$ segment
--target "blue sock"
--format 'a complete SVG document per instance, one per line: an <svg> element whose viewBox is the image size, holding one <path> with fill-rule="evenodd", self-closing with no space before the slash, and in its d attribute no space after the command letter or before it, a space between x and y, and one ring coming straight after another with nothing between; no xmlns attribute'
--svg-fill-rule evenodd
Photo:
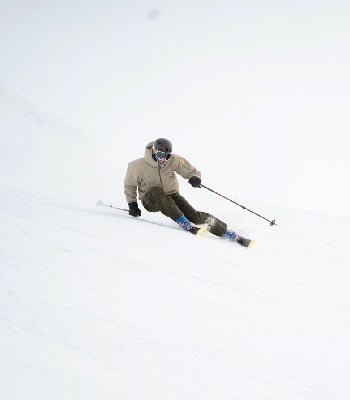
<svg viewBox="0 0 350 400"><path fill-rule="evenodd" d="M187 231L190 231L192 227L192 225L190 221L183 215L175 220L176 223L182 228Z"/></svg>
<svg viewBox="0 0 350 400"><path fill-rule="evenodd" d="M222 236L224 238L226 238L230 240L235 241L237 240L238 236L235 232L231 230L227 230Z"/></svg>

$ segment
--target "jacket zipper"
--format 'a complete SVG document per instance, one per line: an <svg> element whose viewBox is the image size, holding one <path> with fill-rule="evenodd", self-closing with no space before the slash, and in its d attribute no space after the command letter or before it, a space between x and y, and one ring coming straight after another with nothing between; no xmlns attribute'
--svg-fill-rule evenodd
<svg viewBox="0 0 350 400"><path fill-rule="evenodd" d="M163 183L160 170L160 166L158 164L158 174L159 176L162 189L164 190Z"/></svg>

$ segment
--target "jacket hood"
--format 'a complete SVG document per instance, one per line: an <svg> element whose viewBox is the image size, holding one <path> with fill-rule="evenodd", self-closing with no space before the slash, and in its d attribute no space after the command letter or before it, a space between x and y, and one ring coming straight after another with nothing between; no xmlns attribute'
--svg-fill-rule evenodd
<svg viewBox="0 0 350 400"><path fill-rule="evenodd" d="M154 167L158 167L158 166L157 162L153 159L152 154L152 149L154 142L153 140L152 142L148 143L145 148L145 153L144 157L147 163Z"/></svg>
<svg viewBox="0 0 350 400"><path fill-rule="evenodd" d="M146 145L146 151L148 149L152 149L152 147L154 143L154 141L150 142Z"/></svg>

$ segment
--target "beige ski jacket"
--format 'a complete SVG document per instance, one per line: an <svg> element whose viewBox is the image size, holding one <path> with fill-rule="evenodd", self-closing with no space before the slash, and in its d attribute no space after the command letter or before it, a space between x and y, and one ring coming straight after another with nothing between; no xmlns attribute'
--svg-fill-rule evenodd
<svg viewBox="0 0 350 400"><path fill-rule="evenodd" d="M137 201L137 191L140 201L146 192L153 187L162 187L165 193L170 194L177 193L179 190L179 184L176 175L176 173L186 179L196 176L201 177L200 172L186 160L186 159L175 154L171 154L170 158L163 164L159 165L152 157L152 147L154 142L150 142L146 147L144 157L135 160L129 163L124 181L124 192L128 203Z"/></svg>

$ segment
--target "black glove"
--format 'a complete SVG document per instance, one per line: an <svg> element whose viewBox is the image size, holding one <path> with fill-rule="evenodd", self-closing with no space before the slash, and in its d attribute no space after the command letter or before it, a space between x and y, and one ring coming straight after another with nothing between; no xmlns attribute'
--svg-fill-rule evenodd
<svg viewBox="0 0 350 400"><path fill-rule="evenodd" d="M197 176L192 176L189 180L188 182L192 185L192 187L200 188L201 186L201 178L200 178Z"/></svg>
<svg viewBox="0 0 350 400"><path fill-rule="evenodd" d="M138 206L137 202L130 202L132 203L128 203L129 209L129 215L134 216L132 217L137 217L141 216L141 211Z"/></svg>

